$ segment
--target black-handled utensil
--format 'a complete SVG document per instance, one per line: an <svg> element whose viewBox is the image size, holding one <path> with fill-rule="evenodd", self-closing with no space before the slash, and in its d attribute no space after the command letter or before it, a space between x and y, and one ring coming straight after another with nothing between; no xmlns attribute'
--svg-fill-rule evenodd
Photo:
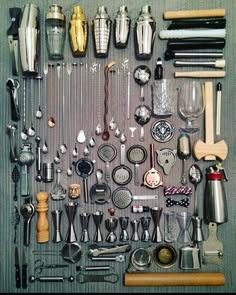
<svg viewBox="0 0 236 295"><path fill-rule="evenodd" d="M22 257L22 288L25 289L27 288L27 264L26 257L24 249L23 248Z"/></svg>
<svg viewBox="0 0 236 295"><path fill-rule="evenodd" d="M19 256L18 247L15 247L15 276L16 284L16 288L20 288L21 286L21 278L20 271Z"/></svg>

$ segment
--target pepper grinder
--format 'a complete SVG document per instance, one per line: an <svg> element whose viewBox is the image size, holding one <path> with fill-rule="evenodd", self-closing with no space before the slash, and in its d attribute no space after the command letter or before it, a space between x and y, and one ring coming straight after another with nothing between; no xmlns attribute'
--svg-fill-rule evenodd
<svg viewBox="0 0 236 295"><path fill-rule="evenodd" d="M129 235L127 230L129 222L129 217L120 217L119 220L121 229L120 240L120 241L124 242L129 240Z"/></svg>
<svg viewBox="0 0 236 295"><path fill-rule="evenodd" d="M80 241L83 242L88 242L90 239L89 235L88 230L90 215L90 214L85 212L80 214L80 219L82 230Z"/></svg>
<svg viewBox="0 0 236 295"><path fill-rule="evenodd" d="M69 202L64 205L67 215L69 223L68 228L68 229L65 240L68 243L72 243L78 240L77 239L77 238L74 226L74 221L77 210L78 204L77 202Z"/></svg>
<svg viewBox="0 0 236 295"><path fill-rule="evenodd" d="M37 202L36 210L38 214L36 229L37 227L37 234L36 238L38 243L44 243L49 241L49 223L47 214L48 210L48 202L47 204L48 198L48 193L46 192L38 192L36 196Z"/></svg>
<svg viewBox="0 0 236 295"><path fill-rule="evenodd" d="M57 243L61 242L62 240L62 238L60 229L61 221L62 212L64 211L61 210L55 210L51 212L54 228L54 235L52 241L52 242Z"/></svg>

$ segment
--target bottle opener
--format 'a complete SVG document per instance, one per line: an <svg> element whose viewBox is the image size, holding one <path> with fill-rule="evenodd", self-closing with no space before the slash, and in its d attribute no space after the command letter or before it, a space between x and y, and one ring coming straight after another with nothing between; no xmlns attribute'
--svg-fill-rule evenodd
<svg viewBox="0 0 236 295"><path fill-rule="evenodd" d="M162 167L165 174L166 175L168 175L170 173L170 169L173 167L176 162L176 156L177 150L173 150L169 148L165 148L161 150L156 150L157 157L157 161L160 166Z"/></svg>

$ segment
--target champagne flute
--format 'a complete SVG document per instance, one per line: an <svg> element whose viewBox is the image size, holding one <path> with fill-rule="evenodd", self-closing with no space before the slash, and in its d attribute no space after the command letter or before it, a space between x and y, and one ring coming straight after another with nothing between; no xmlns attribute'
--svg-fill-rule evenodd
<svg viewBox="0 0 236 295"><path fill-rule="evenodd" d="M183 131L189 133L194 133L198 131L199 131L199 127L195 124L194 124L197 118L203 113L205 106L202 85L200 81L192 80L183 83L183 85L178 88L178 108L180 116L186 121L186 125L187 126L179 128Z"/></svg>

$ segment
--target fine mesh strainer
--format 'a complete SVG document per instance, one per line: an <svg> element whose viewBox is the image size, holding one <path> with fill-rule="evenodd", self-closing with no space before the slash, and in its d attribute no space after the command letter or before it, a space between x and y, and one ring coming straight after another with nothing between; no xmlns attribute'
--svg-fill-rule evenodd
<svg viewBox="0 0 236 295"><path fill-rule="evenodd" d="M132 202L134 200L153 200L158 199L158 196L156 195L143 195L137 196L139 195L133 196L131 192L128 188L124 187L120 187L115 190L112 195L112 201L115 206L120 209L124 209L128 207Z"/></svg>

